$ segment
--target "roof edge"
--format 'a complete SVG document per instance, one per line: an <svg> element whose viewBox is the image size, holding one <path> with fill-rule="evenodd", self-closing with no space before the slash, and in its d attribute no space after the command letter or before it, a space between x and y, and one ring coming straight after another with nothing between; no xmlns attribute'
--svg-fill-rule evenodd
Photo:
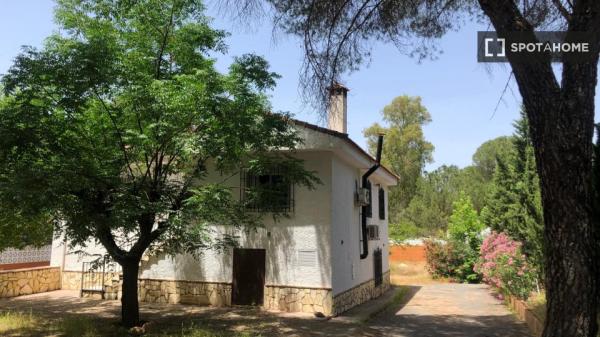
<svg viewBox="0 0 600 337"><path fill-rule="evenodd" d="M303 121L296 119L292 118L288 118L290 122L296 125L303 127L333 136L341 139L345 141L367 158L374 163L376 163L376 159L354 141L350 138L348 134L336 131ZM397 183L400 179L399 176L383 165L380 165L380 169L381 168L397 180Z"/></svg>

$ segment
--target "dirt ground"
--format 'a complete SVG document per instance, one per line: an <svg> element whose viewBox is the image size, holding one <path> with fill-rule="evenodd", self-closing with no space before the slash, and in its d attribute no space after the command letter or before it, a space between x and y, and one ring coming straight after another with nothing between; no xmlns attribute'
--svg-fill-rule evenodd
<svg viewBox="0 0 600 337"><path fill-rule="evenodd" d="M426 268L426 262L422 261L390 261L390 271L391 283L397 285L417 285L439 283L447 283L447 280L437 279L432 279Z"/></svg>
<svg viewBox="0 0 600 337"><path fill-rule="evenodd" d="M253 336L367 336L382 336L377 331L365 325L334 319L326 321L318 319L308 314L270 312L251 307L213 307L171 304L158 304L140 303L141 319L152 322L153 329L158 329L162 331L176 331L183 326L198 326L215 331L248 332ZM119 321L120 309L120 301L107 301L79 298L77 291L58 290L50 292L0 300L0 312L5 311L29 312L43 319L52 320L66 315L79 317L83 316L91 318L99 324L115 324ZM9 336L46 336L42 326L39 331L31 331L23 333L16 332Z"/></svg>

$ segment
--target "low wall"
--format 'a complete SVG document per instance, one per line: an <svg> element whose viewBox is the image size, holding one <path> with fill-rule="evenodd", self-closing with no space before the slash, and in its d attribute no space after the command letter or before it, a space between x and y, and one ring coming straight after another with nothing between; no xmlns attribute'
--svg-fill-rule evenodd
<svg viewBox="0 0 600 337"><path fill-rule="evenodd" d="M390 288L390 275L389 271L383 274L383 281L381 285L375 286L374 280L372 279L357 286L334 296L333 301L333 314L337 315L365 302L380 296Z"/></svg>
<svg viewBox="0 0 600 337"><path fill-rule="evenodd" d="M511 296L506 299L507 304L515 313L519 319L527 323L528 327L532 334L536 337L540 337L542 334L544 325L540 319L534 314L532 310L528 308L525 302L514 297Z"/></svg>
<svg viewBox="0 0 600 337"><path fill-rule="evenodd" d="M302 312L311 313L320 312L326 315L331 315L333 311L332 304L332 290L328 288L308 288L272 285L266 285L265 290L263 308L270 310L276 310L288 312Z"/></svg>
<svg viewBox="0 0 600 337"><path fill-rule="evenodd" d="M231 304L231 284L225 283L215 283L173 280L139 279L138 288L139 286L139 297L140 301L154 303L172 303L191 304L221 306L226 306Z"/></svg>
<svg viewBox="0 0 600 337"><path fill-rule="evenodd" d="M60 289L60 267L37 267L39 268L34 268L6 271L0 271L0 297L11 297L30 294L50 291Z"/></svg>
<svg viewBox="0 0 600 337"><path fill-rule="evenodd" d="M390 247L390 253L389 260L392 262L402 262L406 261L417 262L425 262L426 260L425 247L421 245L415 246L394 245Z"/></svg>

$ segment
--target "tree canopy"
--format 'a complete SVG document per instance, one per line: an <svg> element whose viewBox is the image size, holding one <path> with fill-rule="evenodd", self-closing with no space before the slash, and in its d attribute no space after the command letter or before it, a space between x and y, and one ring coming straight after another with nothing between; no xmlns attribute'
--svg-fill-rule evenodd
<svg viewBox="0 0 600 337"><path fill-rule="evenodd" d="M374 154L376 151L378 134L385 133L385 140L382 151L382 163L393 170L400 178L399 185L391 189L389 198L390 222L397 223L400 217L400 213L408 204L414 195L417 187L417 181L421 174L425 165L432 161L433 145L424 138L422 127L431 121L431 117L428 111L421 103L421 98L404 95L394 98L390 104L383 108L383 126L376 123L365 129L363 133L367 139L368 146L370 153Z"/></svg>
<svg viewBox="0 0 600 337"><path fill-rule="evenodd" d="M54 226L56 233L65 235L71 246L99 242L123 268L123 323L129 327L138 323L137 280L139 260L148 249L171 252L196 251L200 248L232 244L232 237L212 238L207 223L241 227L258 225L258 215L250 215L232 190L223 184L203 181L209 170L235 174L241 162L258 173L283 164L288 182L310 187L318 181L313 174L304 170L301 161L273 151L281 148L294 149L299 140L284 115L271 113L267 95L279 76L269 71L266 60L254 55L239 56L224 74L217 72L212 56L226 51L225 32L211 28L201 2L196 0L153 0L133 1L91 0L59 0L55 15L61 31L49 37L42 49L25 48L2 80L4 92L0 102L0 221L3 238L19 234L35 238L38 231L47 232ZM1 245L12 245L17 240L6 240Z"/></svg>

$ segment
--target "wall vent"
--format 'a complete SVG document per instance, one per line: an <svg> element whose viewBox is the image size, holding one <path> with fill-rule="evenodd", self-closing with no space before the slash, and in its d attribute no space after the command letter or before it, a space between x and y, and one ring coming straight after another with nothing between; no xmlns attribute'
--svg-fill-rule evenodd
<svg viewBox="0 0 600 337"><path fill-rule="evenodd" d="M298 250L298 266L303 267L314 267L316 266L317 258L317 254L315 250Z"/></svg>

